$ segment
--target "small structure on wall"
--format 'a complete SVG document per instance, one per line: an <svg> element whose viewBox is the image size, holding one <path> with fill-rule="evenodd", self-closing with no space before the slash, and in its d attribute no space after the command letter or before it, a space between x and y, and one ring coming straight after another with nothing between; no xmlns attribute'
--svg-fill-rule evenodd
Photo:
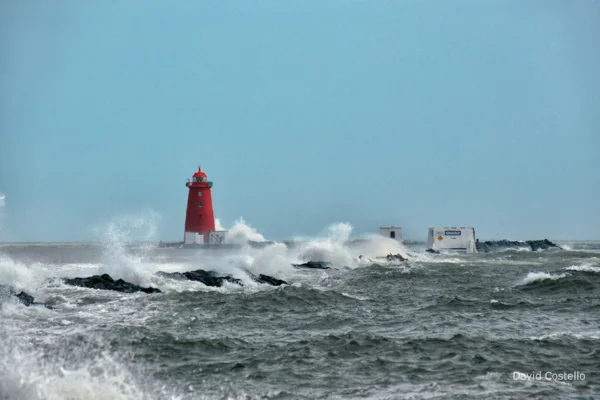
<svg viewBox="0 0 600 400"><path fill-rule="evenodd" d="M393 239L400 241L402 241L402 227L391 226L389 227L380 227L380 235L388 238Z"/></svg>
<svg viewBox="0 0 600 400"><path fill-rule="evenodd" d="M473 227L443 227L439 228L429 228L427 244L428 249L436 251L452 251L470 253L476 252L475 231Z"/></svg>

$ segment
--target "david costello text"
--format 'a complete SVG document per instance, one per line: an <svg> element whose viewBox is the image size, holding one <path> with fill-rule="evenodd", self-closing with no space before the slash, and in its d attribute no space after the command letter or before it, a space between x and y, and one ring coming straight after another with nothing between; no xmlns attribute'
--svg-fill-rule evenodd
<svg viewBox="0 0 600 400"><path fill-rule="evenodd" d="M585 374L578 371L565 372L539 371L533 371L530 373L526 373L515 371L513 374L513 380L536 381L566 381L570 382L577 381L585 381Z"/></svg>

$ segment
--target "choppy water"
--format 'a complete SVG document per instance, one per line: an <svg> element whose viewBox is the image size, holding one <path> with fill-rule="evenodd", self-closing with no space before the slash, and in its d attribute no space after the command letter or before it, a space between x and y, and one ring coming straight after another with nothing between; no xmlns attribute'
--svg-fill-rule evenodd
<svg viewBox="0 0 600 400"><path fill-rule="evenodd" d="M38 300L52 302L56 308L26 307L11 299L2 303L0 311L0 399L272 399L521 398L587 399L600 392L600 243L569 243L561 250L535 252L517 251L469 255L432 255L424 253L422 246L405 249L412 257L406 265L361 265L353 260L358 252L387 250L386 245L369 244L369 248L351 249L326 240L293 252L280 245L231 254L117 245L0 245L0 282L29 291ZM87 276L106 271L114 277L160 288L165 294L125 294L66 286L50 278L60 276ZM157 271L185 271L199 268L214 269L244 278L245 287L208 288L200 283L172 281L152 275ZM339 270L296 270L288 264L307 254L331 259ZM289 281L289 286L275 287L254 284L240 271L242 267ZM584 373L584 379L567 381L546 380L546 373ZM541 372L541 380L515 380L515 373Z"/></svg>

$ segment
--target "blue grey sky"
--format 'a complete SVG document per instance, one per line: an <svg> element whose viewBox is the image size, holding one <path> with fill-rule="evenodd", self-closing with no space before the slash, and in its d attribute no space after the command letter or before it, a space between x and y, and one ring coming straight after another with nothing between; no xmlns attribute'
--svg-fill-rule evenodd
<svg viewBox="0 0 600 400"><path fill-rule="evenodd" d="M0 0L0 190L7 198L2 222L5 241L62 241L99 239L93 229L115 216L152 210L161 216L156 239L182 240L187 193L184 184L200 163L213 182L214 213L228 227L240 216L271 240L315 234L334 222L350 222L358 234L377 231L380 225L402 225L406 239L425 239L429 225L475 226L478 237L521 239L600 239L600 2L596 0L312 1L84 1Z"/></svg>

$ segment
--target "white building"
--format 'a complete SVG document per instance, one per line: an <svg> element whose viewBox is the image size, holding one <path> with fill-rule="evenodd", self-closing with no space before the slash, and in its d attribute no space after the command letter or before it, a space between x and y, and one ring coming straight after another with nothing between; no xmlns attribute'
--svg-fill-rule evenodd
<svg viewBox="0 0 600 400"><path fill-rule="evenodd" d="M394 239L400 241L402 241L402 229L403 228L399 227L389 226L391 227L380 227L380 235L389 238Z"/></svg>
<svg viewBox="0 0 600 400"><path fill-rule="evenodd" d="M473 227L443 227L439 228L429 228L427 247L434 250L443 251L453 251L471 253L476 252L475 231Z"/></svg>

